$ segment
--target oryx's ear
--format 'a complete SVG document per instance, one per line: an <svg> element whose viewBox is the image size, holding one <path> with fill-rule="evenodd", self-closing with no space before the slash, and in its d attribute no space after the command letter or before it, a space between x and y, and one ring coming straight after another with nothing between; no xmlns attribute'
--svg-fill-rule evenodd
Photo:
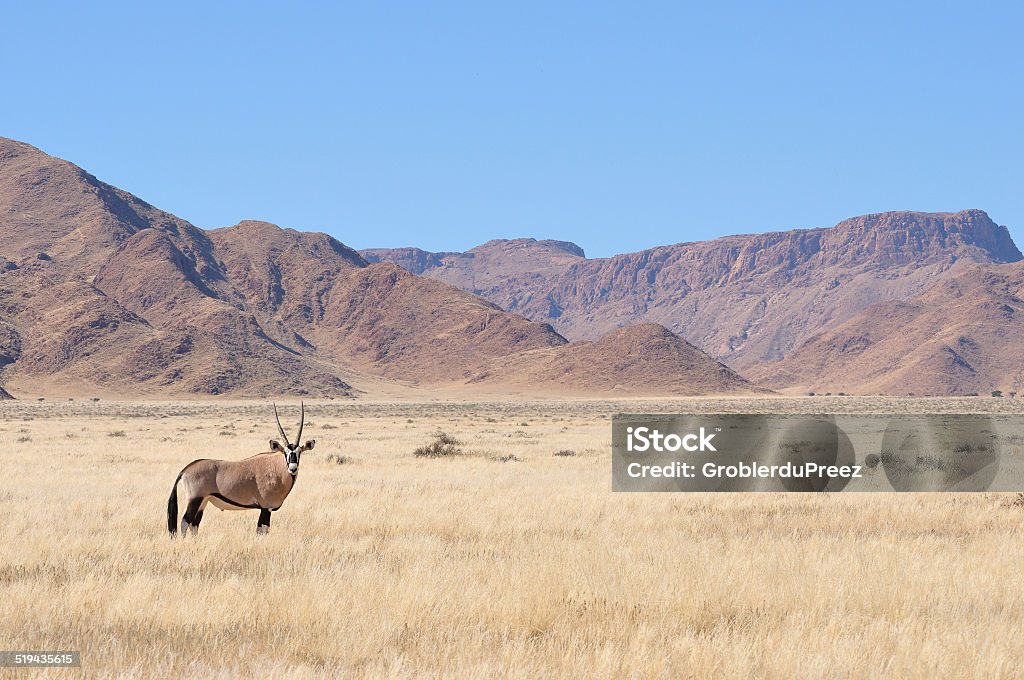
<svg viewBox="0 0 1024 680"><path fill-rule="evenodd" d="M311 439L306 441L303 448L308 451L313 449L315 444L315 440Z"/></svg>
<svg viewBox="0 0 1024 680"><path fill-rule="evenodd" d="M270 440L271 451L283 451L283 448L278 441L274 440Z"/></svg>

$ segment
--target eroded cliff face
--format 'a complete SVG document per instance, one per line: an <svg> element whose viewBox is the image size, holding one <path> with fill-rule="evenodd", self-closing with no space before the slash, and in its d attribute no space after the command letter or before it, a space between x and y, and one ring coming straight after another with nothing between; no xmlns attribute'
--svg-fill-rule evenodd
<svg viewBox="0 0 1024 680"><path fill-rule="evenodd" d="M644 320L662 324L741 372L765 360L778 360L815 334L841 323L877 301L905 299L974 263L1014 262L1022 257L1005 227L997 225L981 210L970 210L954 213L891 212L852 218L830 228L734 236L704 242L684 243L594 260L562 250L563 257L553 258L549 249L527 240L491 242L462 254L440 254L439 264L420 268L421 273L469 290L530 319L548 322L569 339L592 339L616 328ZM403 263L386 251L376 250L373 258ZM422 264L434 261L424 255Z"/></svg>

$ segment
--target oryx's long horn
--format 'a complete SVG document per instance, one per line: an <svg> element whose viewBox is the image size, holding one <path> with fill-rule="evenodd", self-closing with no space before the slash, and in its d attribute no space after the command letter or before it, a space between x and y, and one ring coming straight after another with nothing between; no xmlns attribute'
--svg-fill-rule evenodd
<svg viewBox="0 0 1024 680"><path fill-rule="evenodd" d="M276 403L273 404L278 429L281 436L284 440L286 446L290 447L290 443L284 430L281 424L278 412L276 407Z"/></svg>
<svg viewBox="0 0 1024 680"><path fill-rule="evenodd" d="M300 402L301 406L301 410L299 428L298 430L296 444L301 446L301 441L302 433L304 425L304 402Z"/></svg>

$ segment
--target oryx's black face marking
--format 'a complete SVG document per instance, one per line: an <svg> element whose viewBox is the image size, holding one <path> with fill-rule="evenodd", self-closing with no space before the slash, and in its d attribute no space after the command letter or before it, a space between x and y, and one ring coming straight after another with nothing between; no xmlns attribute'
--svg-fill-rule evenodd
<svg viewBox="0 0 1024 680"><path fill-rule="evenodd" d="M315 444L315 440L309 440L302 445L294 444L289 443L283 446L277 440L270 440L271 451L283 453L289 473L293 476L297 474L302 453L312 449Z"/></svg>
<svg viewBox="0 0 1024 680"><path fill-rule="evenodd" d="M296 444L287 443L283 446L275 440L271 440L270 443L272 451L278 452L283 454L288 468L288 472L293 476L297 475L301 454L304 449Z"/></svg>

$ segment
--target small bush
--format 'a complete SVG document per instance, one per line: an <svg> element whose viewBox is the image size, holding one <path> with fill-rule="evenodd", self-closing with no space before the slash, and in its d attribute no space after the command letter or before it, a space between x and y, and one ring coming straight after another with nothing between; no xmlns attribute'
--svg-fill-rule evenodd
<svg viewBox="0 0 1024 680"><path fill-rule="evenodd" d="M109 437L119 438L123 438L127 436L125 430L116 430L108 433Z"/></svg>
<svg viewBox="0 0 1024 680"><path fill-rule="evenodd" d="M325 459L329 462L334 462L335 464L342 465L350 462L350 460L347 456L341 455L331 454Z"/></svg>
<svg viewBox="0 0 1024 680"><path fill-rule="evenodd" d="M559 457L571 457L576 456L576 452L571 449L563 449L554 453L553 455Z"/></svg>
<svg viewBox="0 0 1024 680"><path fill-rule="evenodd" d="M31 437L30 437L26 435L23 435L18 437L16 441L19 443L31 442L32 441Z"/></svg>
<svg viewBox="0 0 1024 680"><path fill-rule="evenodd" d="M236 433L232 431L228 430L223 430L218 433L221 436L236 436Z"/></svg>
<svg viewBox="0 0 1024 680"><path fill-rule="evenodd" d="M1002 397L1003 395L1002 391L998 390L994 390L990 393L992 397Z"/></svg>
<svg viewBox="0 0 1024 680"><path fill-rule="evenodd" d="M507 454L499 456L492 458L497 462L518 462L521 460L513 454Z"/></svg>
<svg viewBox="0 0 1024 680"><path fill-rule="evenodd" d="M330 430L337 429L337 427L336 426L329 423L328 423L321 426L321 429L326 430Z"/></svg>
<svg viewBox="0 0 1024 680"><path fill-rule="evenodd" d="M432 458L462 455L461 442L452 436L442 431L439 431L434 434L434 440L429 444L418 448L414 451L414 455L418 457L428 457Z"/></svg>

